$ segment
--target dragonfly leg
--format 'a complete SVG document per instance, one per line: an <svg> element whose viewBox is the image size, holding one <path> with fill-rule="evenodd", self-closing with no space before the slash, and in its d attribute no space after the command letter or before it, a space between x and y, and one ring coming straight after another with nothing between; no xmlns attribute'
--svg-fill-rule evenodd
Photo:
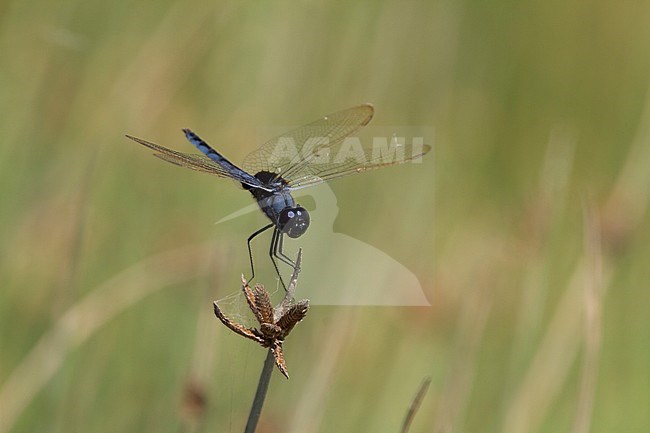
<svg viewBox="0 0 650 433"><path fill-rule="evenodd" d="M250 278L248 280L249 282L253 280L255 273L253 261L253 257L251 247L251 241L258 235L262 233L272 227L274 227L274 223L270 223L250 235L247 241L248 250L251 268L252 274ZM276 269L277 271L277 267L276 265ZM275 229L274 232L276 231Z"/></svg>
<svg viewBox="0 0 650 433"><path fill-rule="evenodd" d="M282 258L278 257L276 253L277 251L278 239L282 239L282 232L276 227L273 232L272 239L269 250L269 256L274 266L276 272L285 291L287 290L286 286L283 280L275 259L277 256L282 262Z"/></svg>
<svg viewBox="0 0 650 433"><path fill-rule="evenodd" d="M283 240L284 238L282 233L280 233L279 241L275 252L275 257L279 259L293 268L295 267L295 263L293 260L283 253Z"/></svg>

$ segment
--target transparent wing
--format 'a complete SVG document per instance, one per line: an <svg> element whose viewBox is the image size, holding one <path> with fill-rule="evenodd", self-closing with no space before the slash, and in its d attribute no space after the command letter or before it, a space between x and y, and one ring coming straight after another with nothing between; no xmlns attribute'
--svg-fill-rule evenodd
<svg viewBox="0 0 650 433"><path fill-rule="evenodd" d="M244 183L253 187L271 190L253 177L233 170L227 170L215 162L206 157L201 155L178 152L133 136L126 135L126 137L138 143L155 151L154 156L178 166L185 167L195 171L202 172L221 177L229 178L241 183Z"/></svg>
<svg viewBox="0 0 650 433"><path fill-rule="evenodd" d="M367 147L362 147L358 141L351 140L346 146L346 140L332 152L328 154L324 153L310 158L310 163L302 166L299 172L293 172L288 182L288 187L293 191L329 180L370 170L401 164L412 161L418 161L432 149L426 144L400 143L395 139L390 142L379 142Z"/></svg>
<svg viewBox="0 0 650 433"><path fill-rule="evenodd" d="M310 166L314 160L315 156L325 153L336 153L344 139L357 131L371 120L375 110L371 104L364 104L355 107L334 113L268 141L245 158L243 165L244 169L253 175L261 171L267 171L290 182L293 178L301 178L310 172Z"/></svg>

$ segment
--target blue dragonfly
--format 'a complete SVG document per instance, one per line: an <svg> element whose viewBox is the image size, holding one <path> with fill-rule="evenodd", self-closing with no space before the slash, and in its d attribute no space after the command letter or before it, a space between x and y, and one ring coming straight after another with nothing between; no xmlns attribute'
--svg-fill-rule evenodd
<svg viewBox="0 0 650 433"><path fill-rule="evenodd" d="M310 216L306 209L295 202L291 192L333 179L377 168L401 164L423 156L430 150L430 146L394 143L391 148L362 145L357 141L345 140L371 121L375 110L371 104L364 104L334 113L268 141L246 157L241 168L231 162L189 129L182 129L186 137L203 155L178 152L139 138L128 135L126 137L154 151L156 157L179 166L233 180L250 192L262 211L271 222L252 233L247 240L248 251L252 275L249 281L253 280L255 273L251 243L255 237L272 228L273 232L269 249L269 255L280 281L284 285L276 259L294 268L295 264L283 251L284 234L291 238L297 238L304 234L310 225Z"/></svg>

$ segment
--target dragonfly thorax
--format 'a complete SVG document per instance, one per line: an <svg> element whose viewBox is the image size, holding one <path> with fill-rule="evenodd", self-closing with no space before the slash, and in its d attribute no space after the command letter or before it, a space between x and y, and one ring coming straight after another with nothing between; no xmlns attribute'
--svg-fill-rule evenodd
<svg viewBox="0 0 650 433"><path fill-rule="evenodd" d="M287 181L280 176L274 173L267 171L261 171L257 173L253 176L264 184L271 187L276 188L281 188L287 185Z"/></svg>
<svg viewBox="0 0 650 433"><path fill-rule="evenodd" d="M244 189L249 190L266 216L273 222L280 231L292 238L296 238L305 233L309 226L310 222L310 217L306 209L296 204L287 187L287 182L281 177L269 172L261 171L254 176L265 184L270 190L258 188L243 184Z"/></svg>

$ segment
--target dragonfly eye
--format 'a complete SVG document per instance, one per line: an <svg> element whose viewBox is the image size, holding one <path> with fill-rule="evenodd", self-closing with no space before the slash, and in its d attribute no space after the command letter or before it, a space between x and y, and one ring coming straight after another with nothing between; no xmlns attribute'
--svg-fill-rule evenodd
<svg viewBox="0 0 650 433"><path fill-rule="evenodd" d="M279 218L278 225L281 231L292 238L296 238L305 233L310 223L310 217L306 209L300 206L293 208L286 208L281 211Z"/></svg>

